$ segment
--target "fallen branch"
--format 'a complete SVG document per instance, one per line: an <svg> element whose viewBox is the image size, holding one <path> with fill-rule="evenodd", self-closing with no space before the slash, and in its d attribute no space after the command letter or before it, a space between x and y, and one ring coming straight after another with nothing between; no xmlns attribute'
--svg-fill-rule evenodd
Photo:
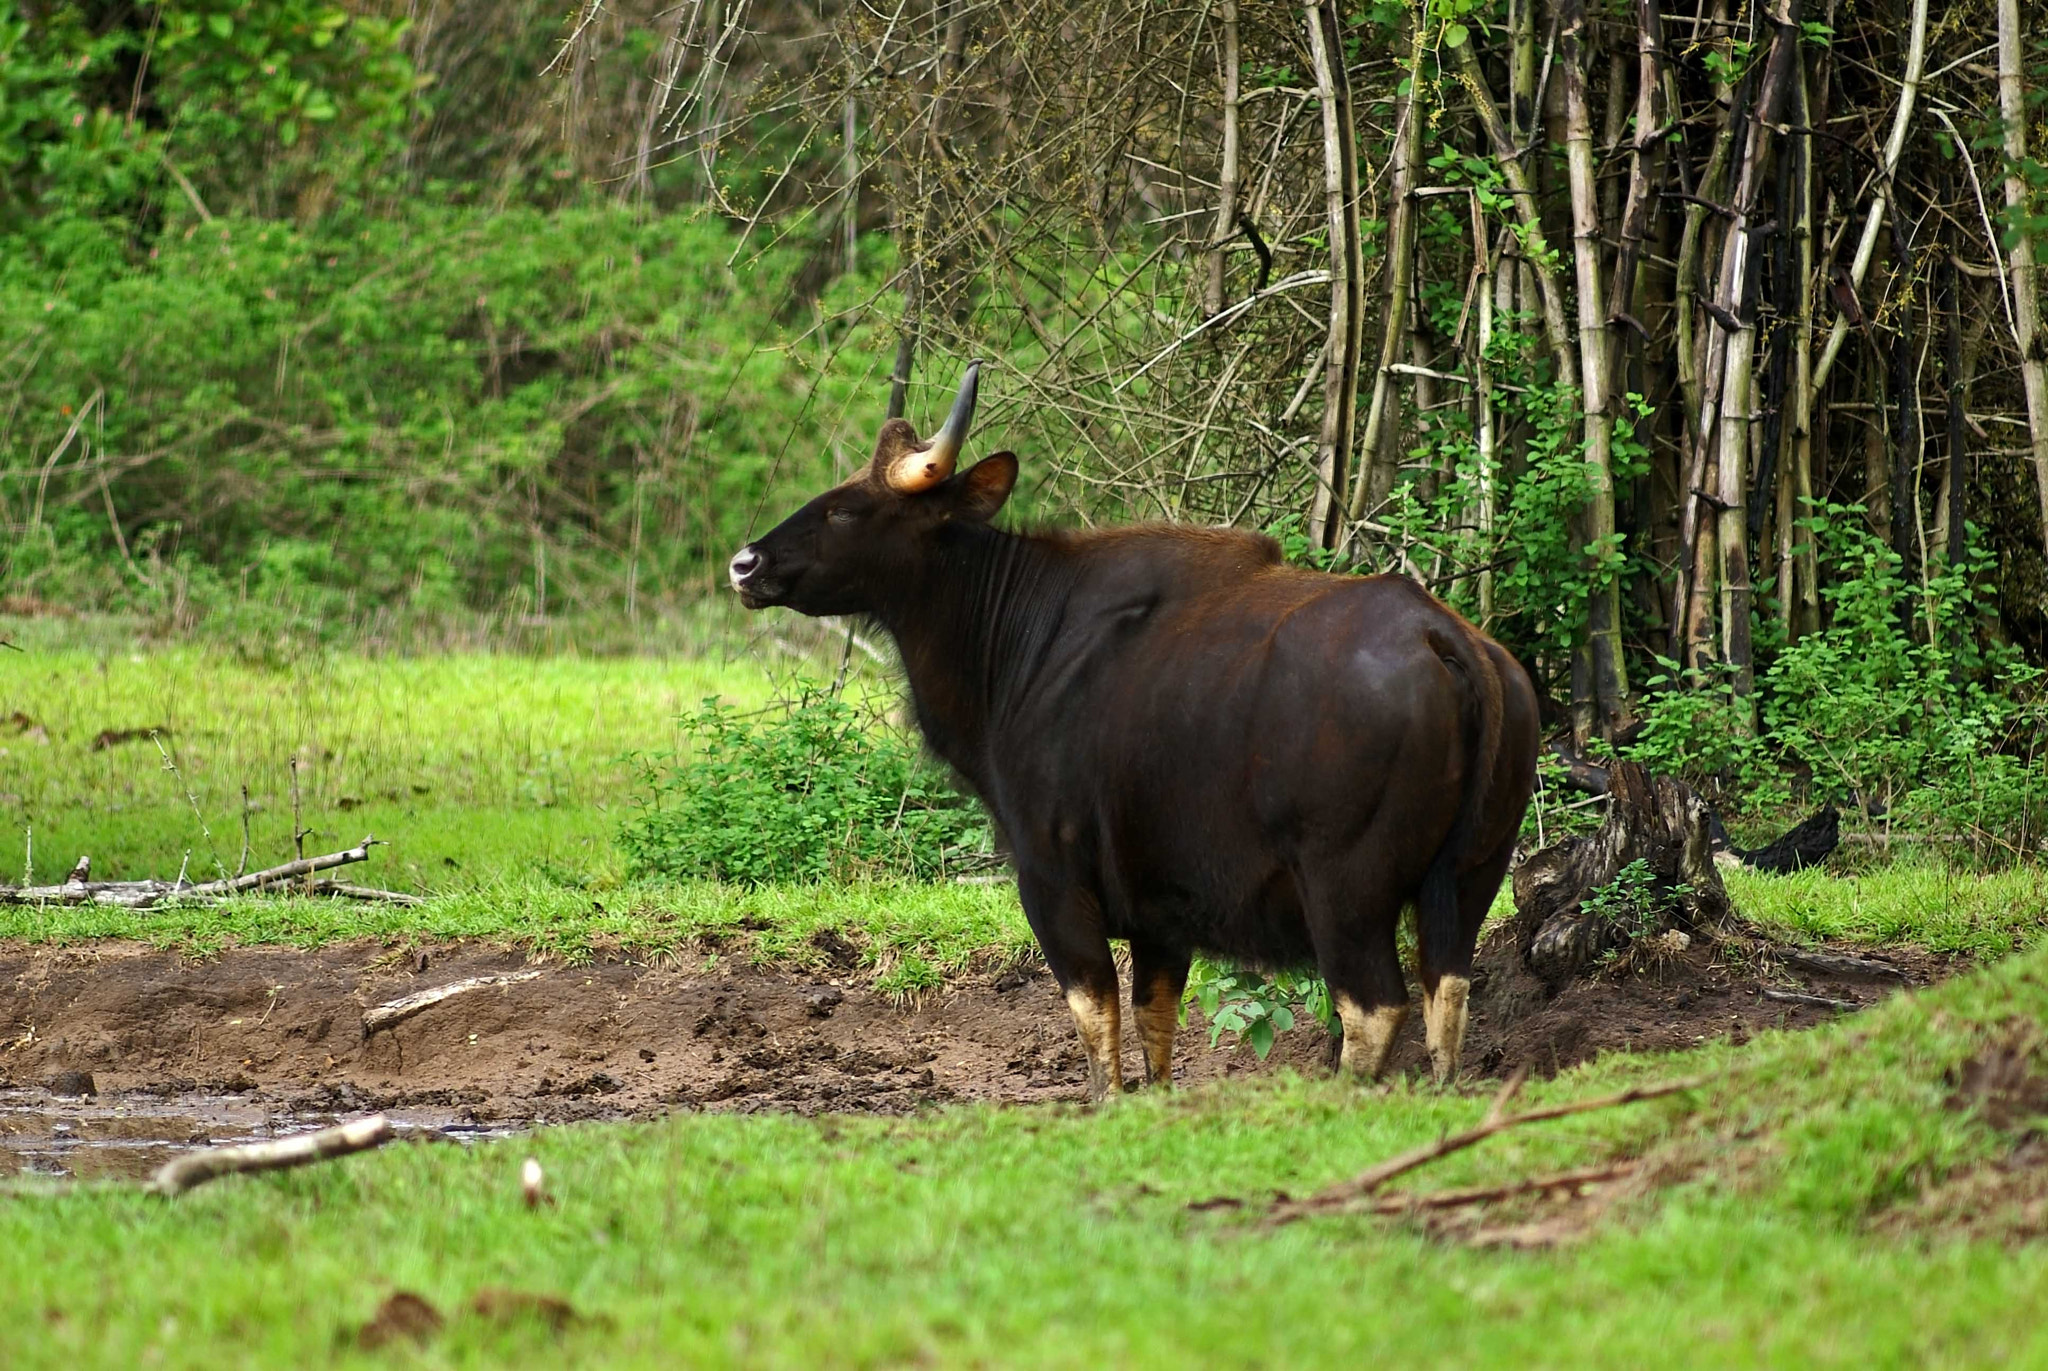
<svg viewBox="0 0 2048 1371"><path fill-rule="evenodd" d="M1391 1196L1374 1201L1368 1208L1371 1213L1394 1215L1491 1203L1524 1195L1569 1190L1623 1178L1635 1172L1636 1163L1623 1162L1550 1174L1498 1185L1456 1188Z"/></svg>
<svg viewBox="0 0 2048 1371"><path fill-rule="evenodd" d="M1312 1213L1344 1208L1366 1197L1390 1181L1441 1158L1469 1148L1495 1134L1524 1125L1567 1116L1598 1111L1695 1089L1704 1084L1704 1078L1690 1078L1651 1086L1633 1087L1614 1095L1548 1106L1501 1118L1490 1112L1488 1119L1477 1126L1417 1148L1367 1169L1352 1179L1331 1185L1303 1200L1277 1203L1267 1221L1281 1225Z"/></svg>
<svg viewBox="0 0 2048 1371"><path fill-rule="evenodd" d="M173 1159L158 1170L148 1189L157 1194L173 1197L221 1176L238 1173L283 1169L372 1149L396 1136L387 1117L378 1114L326 1129L267 1142L208 1149Z"/></svg>
<svg viewBox="0 0 2048 1371"><path fill-rule="evenodd" d="M1862 1003L1804 993L1792 992L1765 988L1761 993L1765 1000L1799 1006L1829 1009L1839 1011L1855 1011L1865 1007Z"/></svg>
<svg viewBox="0 0 2048 1371"><path fill-rule="evenodd" d="M1837 976L1862 976L1910 981L1909 975L1899 967L1881 960L1831 951L1794 948L1777 949L1777 957L1789 966L1818 974Z"/></svg>
<svg viewBox="0 0 2048 1371"><path fill-rule="evenodd" d="M330 880L320 880L310 884L301 893L370 902L385 902L411 907L425 903L422 896Z"/></svg>
<svg viewBox="0 0 2048 1371"><path fill-rule="evenodd" d="M406 996L374 1007L366 1011L362 1019L364 1037L393 1026L445 1000L482 988L507 985L533 980L543 973L538 968L523 971L472 977Z"/></svg>
<svg viewBox="0 0 2048 1371"><path fill-rule="evenodd" d="M375 840L368 836L356 847L233 877L196 884L156 880L93 882L73 879L59 885L35 887L0 887L0 904L104 905L138 909L151 907L168 900L218 899L307 876L319 871L367 860ZM350 893L368 888L338 886L327 893ZM396 892L378 892L357 898L388 898ZM89 860L81 857L82 866Z"/></svg>

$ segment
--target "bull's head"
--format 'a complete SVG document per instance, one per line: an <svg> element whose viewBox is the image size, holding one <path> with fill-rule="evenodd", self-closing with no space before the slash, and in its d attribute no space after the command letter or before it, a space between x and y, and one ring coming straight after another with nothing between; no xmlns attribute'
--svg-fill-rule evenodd
<svg viewBox="0 0 2048 1371"><path fill-rule="evenodd" d="M782 605L812 616L871 613L920 583L934 536L949 523L989 521L1009 497L1019 468L1014 453L1000 452L955 475L955 467L974 417L980 362L970 364L944 427L930 440L922 442L906 419L893 418L883 424L871 464L855 477L809 502L768 533L743 547L729 562L729 580L748 609Z"/></svg>

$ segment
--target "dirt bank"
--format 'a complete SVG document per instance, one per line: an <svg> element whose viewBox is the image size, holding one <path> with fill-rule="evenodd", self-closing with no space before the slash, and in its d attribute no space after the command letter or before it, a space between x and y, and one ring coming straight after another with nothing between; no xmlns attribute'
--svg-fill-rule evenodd
<svg viewBox="0 0 2048 1371"><path fill-rule="evenodd" d="M529 962L521 953L483 944L446 944L401 952L362 943L308 951L256 947L200 960L129 943L72 948L0 947L0 1148L60 1126L147 1132L141 1120L159 1112L200 1139L372 1109L407 1111L443 1131L655 1114L680 1109L900 1112L947 1100L1078 1100L1086 1071L1060 995L1042 970L959 984L906 1009L863 987L753 968L662 969L615 957L580 966ZM1763 999L1761 983L1694 950L1662 964L1578 984L1539 1004L1504 1005L1483 973L1476 984L1467 1059L1475 1076L1498 1076L1523 1063L1545 1075L1606 1051L1683 1048L1713 1037L1824 1022L1835 1009ZM1325 1070L1330 1042L1312 1027L1285 1035L1266 1064L1246 1050L1211 1050L1197 1016L1180 1040L1176 1078L1187 1085L1254 1070ZM1891 954L1901 976L1870 979L1775 976L1773 983L1835 1001L1866 1003L1905 984L1940 978L1948 966L1924 955ZM463 978L536 969L533 979L469 991L366 1037L364 1009ZM1420 1073L1427 1059L1412 1015L1394 1069ZM1138 1072L1135 1044L1126 1043L1126 1072ZM65 1104L90 1087L92 1103Z"/></svg>

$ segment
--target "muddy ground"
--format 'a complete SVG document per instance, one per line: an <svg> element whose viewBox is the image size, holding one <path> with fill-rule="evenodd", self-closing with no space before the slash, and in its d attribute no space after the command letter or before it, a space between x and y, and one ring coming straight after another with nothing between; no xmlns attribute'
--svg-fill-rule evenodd
<svg viewBox="0 0 2048 1371"><path fill-rule="evenodd" d="M519 951L457 942L397 952L368 942L308 951L254 947L199 960L131 943L67 949L0 945L0 1170L131 1171L173 1148L268 1134L371 1109L393 1112L403 1127L457 1136L494 1133L534 1123L649 1116L677 1110L903 1112L944 1100L1027 1102L1080 1099L1086 1070L1062 1000L1048 974L1029 968L958 984L905 1008L853 982L727 965L712 971L655 968L616 956L582 966L529 962ZM1943 960L1900 951L1885 954L1897 975L1806 977L1775 964L1735 968L1696 946L1666 960L1611 971L1544 999L1485 972L1503 953L1482 956L1465 1056L1473 1076L1501 1076L1521 1065L1546 1075L1607 1051L1685 1048L1715 1037L1820 1023L1843 1010L1764 998L1766 987L1859 1005L1951 971ZM1312 1025L1284 1035L1265 1064L1246 1049L1212 1051L1197 1013L1180 1040L1175 1078L1186 1085L1253 1071L1326 1069L1332 1043ZM366 1037L365 1009L463 978L538 968L537 978L466 992ZM1393 1064L1399 1072L1427 1070L1418 1015L1411 1015ZM1126 1041L1126 1073L1140 1072L1135 1043Z"/></svg>

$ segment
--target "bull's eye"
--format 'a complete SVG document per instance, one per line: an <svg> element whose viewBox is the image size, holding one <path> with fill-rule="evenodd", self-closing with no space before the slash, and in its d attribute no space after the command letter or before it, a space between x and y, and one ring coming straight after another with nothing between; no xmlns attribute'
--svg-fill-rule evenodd
<svg viewBox="0 0 2048 1371"><path fill-rule="evenodd" d="M843 525L850 524L856 520L857 516L853 510L843 507L832 507L827 514L828 519L832 524Z"/></svg>

